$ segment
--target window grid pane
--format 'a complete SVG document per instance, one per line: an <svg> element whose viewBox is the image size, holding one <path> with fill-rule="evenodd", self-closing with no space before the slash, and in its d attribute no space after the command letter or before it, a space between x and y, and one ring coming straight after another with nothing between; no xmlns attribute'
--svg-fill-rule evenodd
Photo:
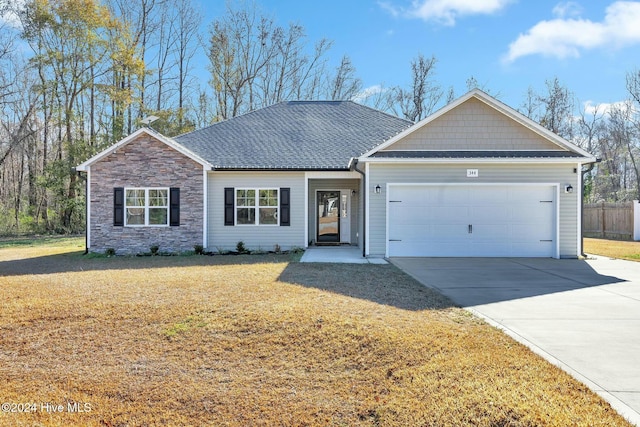
<svg viewBox="0 0 640 427"><path fill-rule="evenodd" d="M168 218L168 208L149 208L149 225L166 225Z"/></svg>
<svg viewBox="0 0 640 427"><path fill-rule="evenodd" d="M236 203L237 206L255 206L255 190L237 190Z"/></svg>
<svg viewBox="0 0 640 427"><path fill-rule="evenodd" d="M248 224L255 224L255 208L237 208L237 224L247 225Z"/></svg>
<svg viewBox="0 0 640 427"><path fill-rule="evenodd" d="M269 225L277 225L278 221L277 214L278 216L277 208L260 208L260 224Z"/></svg>
<svg viewBox="0 0 640 427"><path fill-rule="evenodd" d="M278 190L260 190L260 194L259 205L262 206L278 206Z"/></svg>
<svg viewBox="0 0 640 427"><path fill-rule="evenodd" d="M145 206L145 190L135 189L137 190L126 190L126 206Z"/></svg>
<svg viewBox="0 0 640 427"><path fill-rule="evenodd" d="M168 206L168 199L167 190L149 190L149 206L161 206L163 207Z"/></svg>

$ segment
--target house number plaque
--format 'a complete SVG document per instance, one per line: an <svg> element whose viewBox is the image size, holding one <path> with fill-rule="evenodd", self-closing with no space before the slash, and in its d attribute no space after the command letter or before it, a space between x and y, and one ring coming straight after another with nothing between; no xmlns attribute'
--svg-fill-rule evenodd
<svg viewBox="0 0 640 427"><path fill-rule="evenodd" d="M467 169L467 177L474 178L478 177L479 176L479 172L478 169Z"/></svg>

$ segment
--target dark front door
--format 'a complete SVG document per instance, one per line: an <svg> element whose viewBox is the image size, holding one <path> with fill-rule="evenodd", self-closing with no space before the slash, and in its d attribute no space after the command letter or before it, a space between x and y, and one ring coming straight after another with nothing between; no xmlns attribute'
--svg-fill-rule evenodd
<svg viewBox="0 0 640 427"><path fill-rule="evenodd" d="M317 222L317 243L340 243L340 191L317 191L317 207L318 211Z"/></svg>

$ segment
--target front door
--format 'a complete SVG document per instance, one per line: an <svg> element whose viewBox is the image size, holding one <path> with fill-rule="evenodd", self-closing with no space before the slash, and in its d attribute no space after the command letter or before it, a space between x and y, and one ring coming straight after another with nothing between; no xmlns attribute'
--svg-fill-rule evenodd
<svg viewBox="0 0 640 427"><path fill-rule="evenodd" d="M317 209L318 213L317 220L317 243L340 243L340 210L341 206L340 191L317 191Z"/></svg>

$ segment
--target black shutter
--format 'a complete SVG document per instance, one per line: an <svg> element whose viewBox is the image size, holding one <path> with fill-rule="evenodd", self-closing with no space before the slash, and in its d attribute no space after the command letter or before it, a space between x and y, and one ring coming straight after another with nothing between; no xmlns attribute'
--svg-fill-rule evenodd
<svg viewBox="0 0 640 427"><path fill-rule="evenodd" d="M114 221L113 226L124 226L124 188L120 187L118 188L114 188Z"/></svg>
<svg viewBox="0 0 640 427"><path fill-rule="evenodd" d="M234 188L224 188L224 226L234 226L234 198L235 200Z"/></svg>
<svg viewBox="0 0 640 427"><path fill-rule="evenodd" d="M290 226L290 188L280 188L280 210L279 214L280 220L280 226Z"/></svg>
<svg viewBox="0 0 640 427"><path fill-rule="evenodd" d="M169 219L170 226L180 226L180 188L170 188L169 206L170 208L170 221Z"/></svg>

